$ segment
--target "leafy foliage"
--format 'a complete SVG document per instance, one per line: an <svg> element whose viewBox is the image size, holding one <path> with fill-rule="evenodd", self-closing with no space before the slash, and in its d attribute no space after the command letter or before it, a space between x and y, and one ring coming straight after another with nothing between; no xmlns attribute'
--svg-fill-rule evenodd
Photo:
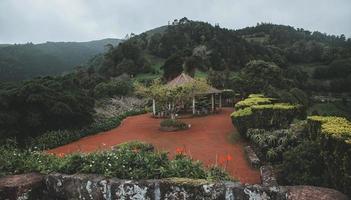
<svg viewBox="0 0 351 200"><path fill-rule="evenodd" d="M0 90L0 97L1 101L0 108L0 124L2 128L0 134L3 137L18 137L18 139L23 139L29 136L36 136L45 131L66 128L78 128L89 124L93 121L92 117L94 102L92 98L88 96L88 93L77 86L71 77L44 77L9 85L3 86Z"/></svg>
<svg viewBox="0 0 351 200"><path fill-rule="evenodd" d="M118 116L112 117L103 121L95 122L88 126L81 129L73 130L66 130L50 131L43 134L37 137L30 139L29 144L30 149L37 149L42 150L49 149L64 145L70 143L79 139L86 136L106 131L110 130L120 125L121 121L125 118L129 116L141 114L145 112L145 110L134 110L136 111L131 110L124 113Z"/></svg>
<svg viewBox="0 0 351 200"><path fill-rule="evenodd" d="M305 141L299 145L286 151L283 156L283 162L281 166L280 173L281 182L284 184L293 185L307 185L326 186L325 179L325 168L322 156L321 155L320 145L316 142L310 141Z"/></svg>
<svg viewBox="0 0 351 200"><path fill-rule="evenodd" d="M216 180L229 180L229 175L221 170L213 168L207 171L199 161L194 161L184 155L177 155L174 160L169 160L166 152L155 152L152 145L138 142L132 142L123 144L109 151L102 151L89 154L73 154L61 157L56 156L43 153L27 151L21 151L13 147L0 147L0 152L3 156L0 159L0 175L33 172L41 172L45 173L54 172L58 172L70 174L79 173L88 173L101 174L110 177L114 177L122 179L156 179L173 177Z"/></svg>
<svg viewBox="0 0 351 200"><path fill-rule="evenodd" d="M54 75L58 75L66 72L73 71L76 66L85 64L94 55L105 52L104 46L107 44L111 44L115 45L121 41L114 39L105 39L101 40L88 42L48 42L40 44L31 44L33 43L23 44L9 45L5 47L0 47L0 80L13 81L28 79L39 76Z"/></svg>
<svg viewBox="0 0 351 200"><path fill-rule="evenodd" d="M173 119L164 119L166 120L162 120L160 124L161 127L173 127L179 129L185 129L189 126L187 124L179 120Z"/></svg>
<svg viewBox="0 0 351 200"><path fill-rule="evenodd" d="M195 94L201 94L207 91L209 86L207 84L204 80L198 79L200 80L195 80L191 82L185 83L180 85L172 86L166 84L162 84L160 80L155 80L151 85L147 87L139 83L135 83L135 89L138 94L151 99L156 99L157 103L161 109L161 111L165 112L174 119L176 113L177 113L179 108L183 103L188 101L192 99Z"/></svg>

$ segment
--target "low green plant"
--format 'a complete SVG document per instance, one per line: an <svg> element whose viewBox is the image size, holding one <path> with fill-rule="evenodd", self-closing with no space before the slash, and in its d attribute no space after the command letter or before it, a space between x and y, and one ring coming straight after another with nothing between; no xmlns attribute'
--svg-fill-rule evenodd
<svg viewBox="0 0 351 200"><path fill-rule="evenodd" d="M320 145L316 142L312 141L305 141L295 147L290 149L283 154L283 160L282 164L280 168L279 178L281 183L291 185L308 185L325 186L326 181L325 176L325 167L321 153Z"/></svg>
<svg viewBox="0 0 351 200"><path fill-rule="evenodd" d="M179 120L173 119L164 119L166 120L162 120L160 124L161 127L173 127L179 129L184 129L188 128L188 125L185 123Z"/></svg>
<svg viewBox="0 0 351 200"><path fill-rule="evenodd" d="M167 152L160 152L154 151L154 147L150 144L138 142L130 142L119 145L108 151L100 151L88 154L77 153L59 157L49 154L37 151L21 150L17 148L4 146L0 147L0 175L34 172L40 172L45 173L56 172L69 174L82 173L87 173L100 174L109 177L114 177L122 179L157 179L174 177L187 178L217 180L228 180L229 176L226 172L216 169L207 170L200 161L195 161L183 154L177 154L173 160L169 160Z"/></svg>
<svg viewBox="0 0 351 200"><path fill-rule="evenodd" d="M136 111L132 110L124 113L118 116L113 117L106 120L102 122L94 122L88 127L77 130L64 130L50 131L35 138L29 139L28 144L29 148L35 150L44 150L53 148L67 144L77 140L83 137L94 134L110 130L120 125L120 124L125 117L141 114L147 112L144 110Z"/></svg>
<svg viewBox="0 0 351 200"><path fill-rule="evenodd" d="M298 145L302 138L295 132L289 129L285 129L272 131L268 131L261 129L249 129L247 133L248 137L255 145L258 149L261 156L264 160L275 163L282 161L282 157L283 153L289 149Z"/></svg>

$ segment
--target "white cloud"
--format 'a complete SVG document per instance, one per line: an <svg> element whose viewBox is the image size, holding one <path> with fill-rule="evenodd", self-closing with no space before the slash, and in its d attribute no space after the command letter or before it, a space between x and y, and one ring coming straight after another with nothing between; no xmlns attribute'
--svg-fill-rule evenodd
<svg viewBox="0 0 351 200"><path fill-rule="evenodd" d="M351 0L345 0L258 0L172 0L105 0L101 1L89 0L0 0L0 43L14 43L56 41L84 41L109 37L123 38L128 32L140 33L149 29L166 24L170 20L186 16L190 19L207 21L213 24L218 23L223 27L235 29L254 25L258 22L268 22L291 25L313 31L317 30L331 34L344 34L351 37Z"/></svg>

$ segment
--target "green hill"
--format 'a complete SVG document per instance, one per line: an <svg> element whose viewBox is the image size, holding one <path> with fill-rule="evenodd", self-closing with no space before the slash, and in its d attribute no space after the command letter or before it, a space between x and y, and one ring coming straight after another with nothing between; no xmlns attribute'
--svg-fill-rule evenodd
<svg viewBox="0 0 351 200"><path fill-rule="evenodd" d="M104 40L99 40L87 42L48 42L40 44L34 44L30 43L26 44L4 45L0 45L0 80L4 80L8 81L28 79L38 76L51 75L58 75L70 71L78 65L82 65L88 62L91 57L98 54L104 53L107 49L104 45L111 44L115 46L122 40L114 39L102 39Z"/></svg>

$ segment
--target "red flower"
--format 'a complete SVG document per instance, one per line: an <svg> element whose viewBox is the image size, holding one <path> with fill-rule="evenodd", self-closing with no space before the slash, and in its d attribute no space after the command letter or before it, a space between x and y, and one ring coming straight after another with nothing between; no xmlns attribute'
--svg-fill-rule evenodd
<svg viewBox="0 0 351 200"><path fill-rule="evenodd" d="M182 147L177 147L175 151L177 155L178 154L182 154L185 153L185 149Z"/></svg>
<svg viewBox="0 0 351 200"><path fill-rule="evenodd" d="M231 155L229 154L227 154L227 159L226 157L227 161L231 161L233 159Z"/></svg>

